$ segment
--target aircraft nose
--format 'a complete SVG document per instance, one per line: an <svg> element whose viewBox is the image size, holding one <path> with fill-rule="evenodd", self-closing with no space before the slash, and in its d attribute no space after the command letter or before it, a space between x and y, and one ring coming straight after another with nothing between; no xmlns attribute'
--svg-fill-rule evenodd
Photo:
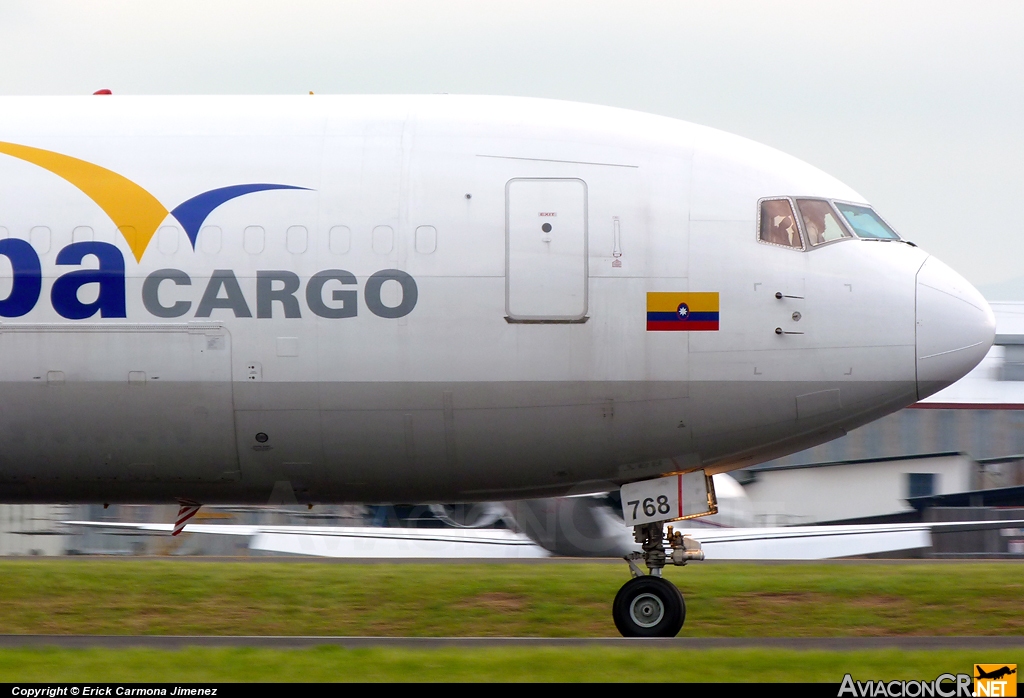
<svg viewBox="0 0 1024 698"><path fill-rule="evenodd" d="M916 307L916 349L918 398L922 399L955 382L974 368L985 356L995 338L995 320L991 308L979 292L961 276L934 257L929 257L918 271Z"/></svg>

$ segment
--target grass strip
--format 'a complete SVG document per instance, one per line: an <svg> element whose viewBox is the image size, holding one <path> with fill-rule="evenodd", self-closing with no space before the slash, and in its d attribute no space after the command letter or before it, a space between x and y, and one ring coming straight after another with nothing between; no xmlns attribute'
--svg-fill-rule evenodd
<svg viewBox="0 0 1024 698"><path fill-rule="evenodd" d="M223 562L143 560L46 559L0 561L4 603L0 605L0 634L483 636L589 637L617 635L611 619L611 600L628 577L625 566L589 563L539 564L448 563L350 564L307 562ZM747 563L696 565L665 570L687 598L687 619L681 635L753 637L782 636L1023 635L1024 566L1014 563L899 563L866 561L859 563L767 564Z"/></svg>
<svg viewBox="0 0 1024 698"><path fill-rule="evenodd" d="M77 650L49 649L0 650L0 682L230 682L463 681L636 682L638 667L643 667L645 680L689 683L712 682L840 682L846 672L858 680L932 680L942 673L972 673L974 663L1024 663L1024 649L988 651L913 651L883 650L839 652L752 649L678 650L647 651L615 648L447 648L432 650L321 647L302 650L196 648L168 651L144 649L122 650L100 649Z"/></svg>

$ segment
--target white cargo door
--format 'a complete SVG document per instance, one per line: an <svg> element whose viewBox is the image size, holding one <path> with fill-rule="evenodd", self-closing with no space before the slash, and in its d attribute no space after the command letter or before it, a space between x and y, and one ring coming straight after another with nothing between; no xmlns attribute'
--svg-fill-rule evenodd
<svg viewBox="0 0 1024 698"><path fill-rule="evenodd" d="M506 188L506 311L509 321L570 322L584 319L587 311L587 184L579 179L536 179L518 178L509 181Z"/></svg>

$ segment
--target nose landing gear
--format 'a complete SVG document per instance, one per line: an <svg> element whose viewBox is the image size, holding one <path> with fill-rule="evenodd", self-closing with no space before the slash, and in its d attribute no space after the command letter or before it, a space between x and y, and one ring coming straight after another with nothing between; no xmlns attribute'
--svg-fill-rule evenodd
<svg viewBox="0 0 1024 698"><path fill-rule="evenodd" d="M633 553L625 558L634 577L619 590L613 603L613 619L618 630L625 637L675 637L684 624L686 610L683 596L676 586L661 576L663 567L668 563L681 566L692 560L704 560L704 555L697 540L677 532L669 525L667 537L663 529L663 521L634 526L635 541L642 546L644 553ZM645 575L635 562L642 559L650 571Z"/></svg>

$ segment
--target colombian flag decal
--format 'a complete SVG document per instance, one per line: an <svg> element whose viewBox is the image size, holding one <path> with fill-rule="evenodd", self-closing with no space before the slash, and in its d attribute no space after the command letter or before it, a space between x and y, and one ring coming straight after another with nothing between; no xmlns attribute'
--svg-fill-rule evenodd
<svg viewBox="0 0 1024 698"><path fill-rule="evenodd" d="M719 331L719 296L718 292L682 293L660 292L648 292L647 297L647 331Z"/></svg>

